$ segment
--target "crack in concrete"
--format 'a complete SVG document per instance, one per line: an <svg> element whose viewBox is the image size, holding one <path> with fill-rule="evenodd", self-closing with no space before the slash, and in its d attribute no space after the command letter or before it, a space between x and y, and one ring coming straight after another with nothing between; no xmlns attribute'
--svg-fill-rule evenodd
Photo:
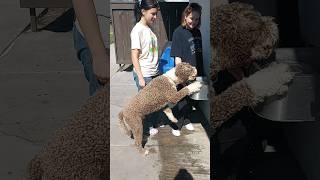
<svg viewBox="0 0 320 180"><path fill-rule="evenodd" d="M25 28L16 35L16 37L11 40L5 47L1 52L0 55L0 59L5 56L5 55L9 53L9 52L12 48L17 40L18 40L21 35L29 29L30 29L30 22Z"/></svg>
<svg viewBox="0 0 320 180"><path fill-rule="evenodd" d="M31 143L35 145L39 145L43 144L43 141L38 141L31 139L21 136L14 134L10 134L4 131L0 130L0 133L5 136L18 138L19 139L25 141L29 143Z"/></svg>

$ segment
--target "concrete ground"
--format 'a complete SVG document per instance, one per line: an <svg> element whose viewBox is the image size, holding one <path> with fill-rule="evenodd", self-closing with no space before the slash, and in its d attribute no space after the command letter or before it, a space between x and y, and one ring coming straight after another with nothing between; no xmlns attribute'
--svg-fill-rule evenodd
<svg viewBox="0 0 320 180"><path fill-rule="evenodd" d="M0 52L2 52L11 40L15 38L17 34L19 34L29 22L28 23L29 18L28 14L29 12L25 9L23 9L19 8L19 0L13 0L15 1L9 0L2 0L0 3L0 28L1 32L0 39ZM9 19L8 15L11 15Z"/></svg>
<svg viewBox="0 0 320 180"><path fill-rule="evenodd" d="M110 168L111 172L110 178L113 180L141 179L152 180L168 180L172 179L185 180L206 180L210 179L210 143L207 135L199 120L204 120L204 116L198 111L193 111L192 121L194 121L195 131L189 131L183 128L181 137L176 137L171 134L171 129L168 125L163 128L159 128L159 134L149 137L145 147L155 149L157 153L152 153L146 157L141 156L132 145L134 143L133 140L123 134L118 127L118 119L117 115L125 103L129 101L138 91L133 80L131 71L116 72L119 67L115 62L116 61L113 43L110 48L111 60L110 102L111 116L110 122L111 134Z"/></svg>

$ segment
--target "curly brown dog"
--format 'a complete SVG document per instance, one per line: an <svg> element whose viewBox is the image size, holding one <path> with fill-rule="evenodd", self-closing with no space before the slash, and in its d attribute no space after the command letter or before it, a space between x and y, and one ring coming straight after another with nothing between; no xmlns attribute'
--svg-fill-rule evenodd
<svg viewBox="0 0 320 180"><path fill-rule="evenodd" d="M210 93L211 96L210 101L210 119L213 127L218 128L226 121L238 112L245 107L253 107L262 102L267 98L274 95L284 94L288 88L288 83L293 79L293 74L288 65L279 63L273 63L265 67L259 67L257 63L260 60L266 59L270 56L277 44L279 37L277 24L274 22L272 17L262 16L252 5L235 2L229 4L218 6L211 10L210 34L212 58L211 63L211 81L215 82L222 78L218 76L219 72L226 71L231 72L237 70L241 70L248 69L249 65L257 65L255 72L249 73L245 77L239 78L236 82L229 86L224 91L218 94L211 86Z"/></svg>
<svg viewBox="0 0 320 180"><path fill-rule="evenodd" d="M165 106L169 103L177 104L181 99L186 96L199 91L202 85L198 82L195 82L189 85L178 91L176 87L179 84L185 83L190 80L194 80L197 74L197 70L188 63L180 63L174 68L170 70L166 73L154 79L135 96L122 110L119 114L119 118L120 126L125 132L129 137L132 133L135 140L135 144L139 152L145 155L148 154L148 150L144 151L142 146L143 126L143 121L146 115L162 109L162 108L166 107L163 111L172 122L177 122L177 119L174 117L170 108Z"/></svg>
<svg viewBox="0 0 320 180"><path fill-rule="evenodd" d="M40 180L44 178L47 180L72 179L83 180L108 179L109 175L109 94L106 87L101 89L93 96L89 98L87 102L73 117L64 127L57 131L53 139L49 141L42 151L31 160L27 167L26 180Z"/></svg>

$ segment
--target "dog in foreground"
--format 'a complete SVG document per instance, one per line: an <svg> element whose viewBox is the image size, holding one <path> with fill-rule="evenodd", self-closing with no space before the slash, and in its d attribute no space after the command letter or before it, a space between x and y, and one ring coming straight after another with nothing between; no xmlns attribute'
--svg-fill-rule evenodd
<svg viewBox="0 0 320 180"><path fill-rule="evenodd" d="M108 179L109 175L109 110L109 94L106 87L104 87L91 97L88 100L66 125L57 131L53 137L41 151L29 163L26 170L26 180L40 180L43 178L47 180L65 180L69 179L80 180L85 180Z"/></svg>
<svg viewBox="0 0 320 180"><path fill-rule="evenodd" d="M149 151L144 149L142 146L143 128L143 121L147 115L162 109L170 121L176 123L177 119L173 115L172 111L167 105L170 103L175 104L179 101L186 96L194 93L199 91L202 86L200 82L194 82L185 87L178 91L176 87L178 84L182 84L196 79L197 72L196 68L187 63L182 62L178 64L175 68L173 68L164 74L155 78L134 97L122 110L119 114L119 122L120 126L129 137L130 137L132 134L135 140L135 145L138 150L141 154L147 155Z"/></svg>

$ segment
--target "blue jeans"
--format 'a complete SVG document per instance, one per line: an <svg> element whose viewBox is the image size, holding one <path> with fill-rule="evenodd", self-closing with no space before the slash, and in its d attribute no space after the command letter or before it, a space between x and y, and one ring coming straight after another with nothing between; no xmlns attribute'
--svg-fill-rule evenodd
<svg viewBox="0 0 320 180"><path fill-rule="evenodd" d="M141 86L139 85L139 81L138 76L133 70L133 77L135 81L136 85L138 89L139 92L141 90ZM146 86L152 79L156 77L157 76L152 76L154 77L144 77L145 82Z"/></svg>
<svg viewBox="0 0 320 180"><path fill-rule="evenodd" d="M161 116L159 112L155 112L149 115L145 118L148 121L144 121L148 127L152 127L157 128L159 123L160 116ZM136 85L138 89L139 92L142 89L139 84L139 80L137 75L133 70L133 77L135 81ZM144 77L145 82L146 86L152 79L156 77L157 76L152 76L154 77Z"/></svg>
<svg viewBox="0 0 320 180"><path fill-rule="evenodd" d="M74 48L76 49L77 53L77 57L81 62L83 66L84 72L86 78L89 83L89 94L92 95L100 88L102 87L93 71L92 58L92 56L89 48L84 38L79 31L75 25L73 26L73 30Z"/></svg>

